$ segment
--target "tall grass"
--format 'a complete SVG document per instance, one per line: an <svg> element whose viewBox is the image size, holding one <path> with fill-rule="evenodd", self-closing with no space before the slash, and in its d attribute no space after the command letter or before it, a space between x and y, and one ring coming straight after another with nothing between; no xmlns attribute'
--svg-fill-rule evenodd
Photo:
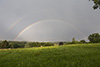
<svg viewBox="0 0 100 67"><path fill-rule="evenodd" d="M10 49L6 50L0 50L0 67L100 67L100 45L99 43L97 44L80 44L66 45L60 46L44 47L28 48L14 49L8 50Z"/></svg>

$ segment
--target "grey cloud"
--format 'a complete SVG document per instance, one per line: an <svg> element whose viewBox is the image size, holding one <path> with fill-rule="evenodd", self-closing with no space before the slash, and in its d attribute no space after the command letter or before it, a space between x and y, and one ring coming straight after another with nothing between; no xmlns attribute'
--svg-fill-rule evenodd
<svg viewBox="0 0 100 67"><path fill-rule="evenodd" d="M55 38L51 38L52 37L49 34L49 32L46 38L49 42L49 39L50 37L51 39L50 41L54 41L58 39L59 40L64 40L68 41L72 39L73 36L74 38L74 35L78 40L84 38L85 35L86 36L88 36L90 33L97 32L99 33L100 32L99 27L100 29L100 22L99 24L100 18L99 20L100 15L99 10L94 10L92 9L93 3L92 3L87 0L68 0L70 1L64 0L0 0L0 39L14 40L17 35L25 28L33 23L37 22L37 21L49 19L56 19L63 20L67 23L69 23L76 27L78 29L79 29L84 36L83 37L79 32L77 35L75 31L73 31L73 28L69 29L71 31L64 31L63 36L59 34L59 38L57 35L56 37L56 33L52 34ZM9 28L15 23L18 22L10 31ZM38 37L39 40L41 40L41 39L40 35L39 38L37 35L36 41ZM23 18L21 21L20 18ZM59 27L59 23L57 26ZM24 40L23 38L20 39ZM62 31L61 29L60 31ZM74 34L75 32L75 35Z"/></svg>

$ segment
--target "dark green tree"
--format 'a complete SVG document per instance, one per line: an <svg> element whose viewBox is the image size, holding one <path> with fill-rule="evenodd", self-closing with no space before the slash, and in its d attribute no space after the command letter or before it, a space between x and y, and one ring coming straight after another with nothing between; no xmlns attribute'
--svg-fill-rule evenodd
<svg viewBox="0 0 100 67"><path fill-rule="evenodd" d="M88 36L88 40L92 43L100 43L100 35L97 33L92 33L94 34L91 34Z"/></svg>
<svg viewBox="0 0 100 67"><path fill-rule="evenodd" d="M33 42L33 47L40 47L41 44L37 42Z"/></svg>
<svg viewBox="0 0 100 67"><path fill-rule="evenodd" d="M3 48L9 48L9 42L8 44L7 40L3 41L2 41L0 45L2 49Z"/></svg>
<svg viewBox="0 0 100 67"><path fill-rule="evenodd" d="M45 46L54 46L54 44L49 42L48 42L43 45Z"/></svg>
<svg viewBox="0 0 100 67"><path fill-rule="evenodd" d="M84 40L80 40L81 43L86 43L86 41Z"/></svg>
<svg viewBox="0 0 100 67"><path fill-rule="evenodd" d="M92 0L93 1L95 5L92 7L95 9L99 8L100 10L100 0ZM90 1L90 0L89 0L89 1Z"/></svg>
<svg viewBox="0 0 100 67"><path fill-rule="evenodd" d="M20 48L18 44L14 43L12 44L10 44L10 48Z"/></svg>

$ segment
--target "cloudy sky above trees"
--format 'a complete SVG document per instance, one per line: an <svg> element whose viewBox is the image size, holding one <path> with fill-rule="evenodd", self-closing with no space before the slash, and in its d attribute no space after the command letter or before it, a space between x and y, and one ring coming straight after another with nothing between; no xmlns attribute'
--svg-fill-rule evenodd
<svg viewBox="0 0 100 67"><path fill-rule="evenodd" d="M73 37L75 37L77 41L78 40L84 39L87 40L87 36L92 33L100 33L100 11L99 9L95 10L93 10L92 5L93 7L93 3L88 0L0 0L0 40L14 40L37 41L71 41Z"/></svg>

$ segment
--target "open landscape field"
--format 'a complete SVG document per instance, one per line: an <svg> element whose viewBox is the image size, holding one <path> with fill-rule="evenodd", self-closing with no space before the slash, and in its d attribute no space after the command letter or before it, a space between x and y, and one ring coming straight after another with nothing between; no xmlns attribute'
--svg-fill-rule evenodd
<svg viewBox="0 0 100 67"><path fill-rule="evenodd" d="M100 14L100 0L0 0L0 67L100 67L100 18L99 20Z"/></svg>
<svg viewBox="0 0 100 67"><path fill-rule="evenodd" d="M82 44L78 45L80 44L67 45L59 46L43 47L25 48L16 49L0 50L0 67L100 67L100 44L98 43L96 44Z"/></svg>

